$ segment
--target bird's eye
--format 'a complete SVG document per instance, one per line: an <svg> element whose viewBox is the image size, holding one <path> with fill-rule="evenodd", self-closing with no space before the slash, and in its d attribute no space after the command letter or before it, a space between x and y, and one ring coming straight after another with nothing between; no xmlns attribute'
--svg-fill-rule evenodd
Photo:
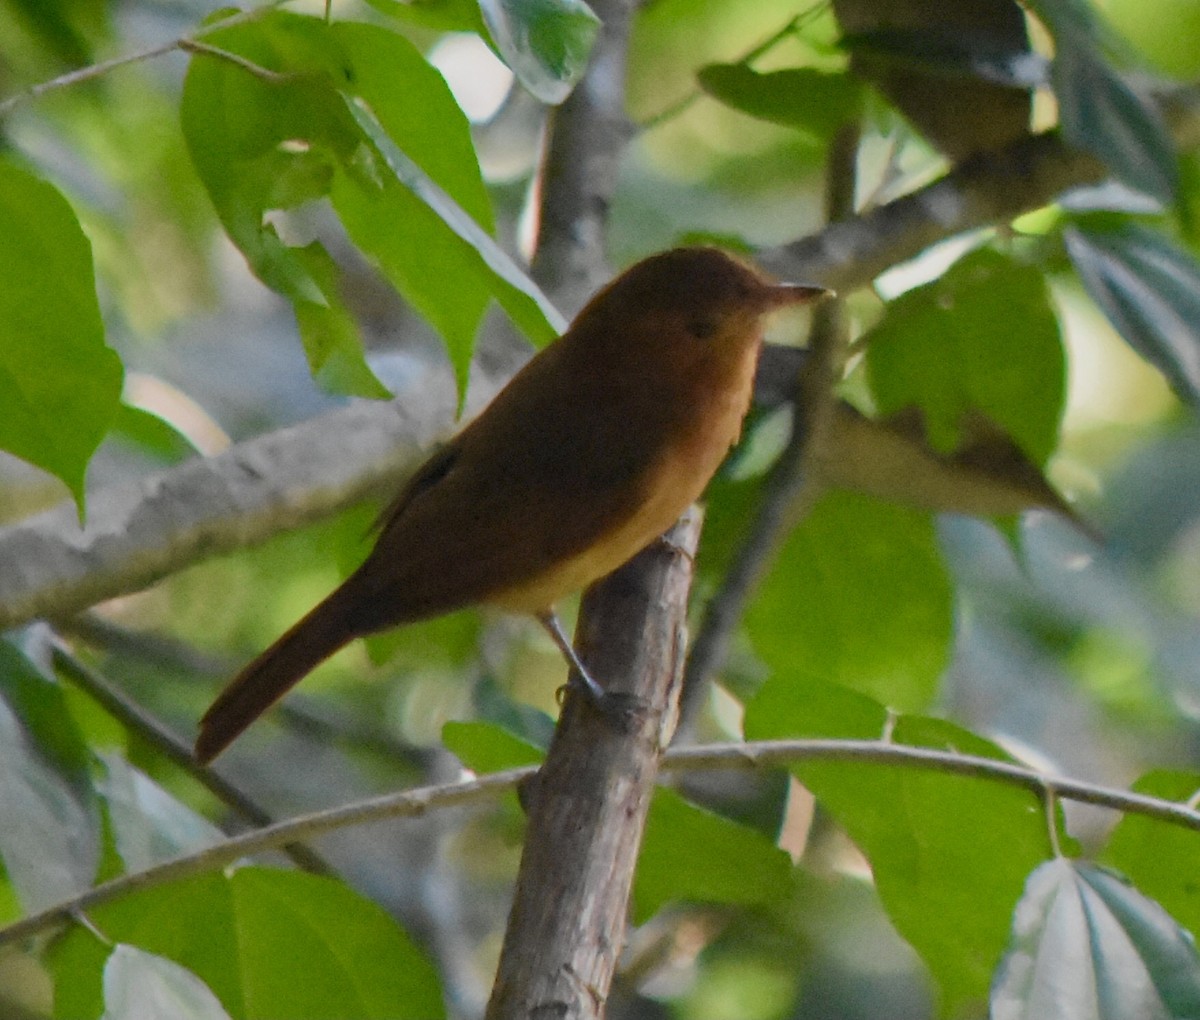
<svg viewBox="0 0 1200 1020"><path fill-rule="evenodd" d="M707 340L712 338L717 331L717 325L715 319L706 317L695 317L687 320L686 327L689 333L701 340Z"/></svg>

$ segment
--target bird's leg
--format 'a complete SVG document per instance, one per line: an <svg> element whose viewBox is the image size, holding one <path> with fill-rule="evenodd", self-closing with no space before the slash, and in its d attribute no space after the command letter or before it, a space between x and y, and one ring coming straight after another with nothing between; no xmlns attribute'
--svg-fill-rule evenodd
<svg viewBox="0 0 1200 1020"><path fill-rule="evenodd" d="M574 687L618 729L624 732L631 731L645 714L647 706L636 695L606 691L590 674L579 658L572 643L565 633L555 612L552 609L536 614L537 620L546 630L572 669L568 684L560 690L560 696L568 687Z"/></svg>
<svg viewBox="0 0 1200 1020"><path fill-rule="evenodd" d="M594 703L601 704L605 696L605 691L590 674L579 658L571 641L564 632L561 622L554 610L550 609L536 614L537 621L545 628L573 671L572 677L578 676L582 689Z"/></svg>

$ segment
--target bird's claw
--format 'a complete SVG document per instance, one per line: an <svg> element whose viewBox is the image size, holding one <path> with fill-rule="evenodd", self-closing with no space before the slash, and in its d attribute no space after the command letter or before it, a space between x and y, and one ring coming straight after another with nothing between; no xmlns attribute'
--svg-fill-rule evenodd
<svg viewBox="0 0 1200 1020"><path fill-rule="evenodd" d="M574 690L622 733L631 733L649 709L645 701L636 695L623 692L607 691L586 674L572 671L568 682L559 688L556 694L557 702L562 705L568 692Z"/></svg>

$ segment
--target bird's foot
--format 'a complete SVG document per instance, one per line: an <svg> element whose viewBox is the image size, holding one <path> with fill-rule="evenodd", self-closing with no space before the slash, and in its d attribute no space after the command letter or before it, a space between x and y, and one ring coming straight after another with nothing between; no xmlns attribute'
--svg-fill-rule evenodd
<svg viewBox="0 0 1200 1020"><path fill-rule="evenodd" d="M568 692L574 691L602 715L621 733L632 733L649 709L646 701L634 694L606 690L585 671L573 668L567 683L559 688L557 693L559 704L563 703Z"/></svg>

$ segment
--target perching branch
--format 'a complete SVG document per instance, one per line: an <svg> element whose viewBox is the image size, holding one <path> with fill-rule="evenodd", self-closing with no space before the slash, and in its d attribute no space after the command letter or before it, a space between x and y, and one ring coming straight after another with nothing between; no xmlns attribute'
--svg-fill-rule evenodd
<svg viewBox="0 0 1200 1020"><path fill-rule="evenodd" d="M91 498L88 525L81 533L71 501L0 531L0 561L11 566L0 574L0 629L38 618L66 616L102 600L146 587L158 579L208 557L233 551L341 510L419 461L436 423L448 427L450 406L434 407L426 389L404 394L396 405L353 406L308 423L252 439L215 458L192 461L142 481L100 491ZM1068 188L1099 182L1105 170L1093 157L1071 152L1055 134L1024 139L1000 152L976 158L923 189L857 217L830 226L791 245L762 253L759 261L783 277L825 284L846 293L869 283L879 272L961 232L1005 221L1044 205ZM1200 89L1188 88L1162 98L1170 123L1181 146L1200 141Z"/></svg>
<svg viewBox="0 0 1200 1020"><path fill-rule="evenodd" d="M1051 776L1012 762L884 741L805 739L705 745L670 749L661 761L663 772L686 772L721 769L750 770L806 762L862 762L926 770L1019 787L1042 797L1048 788L1061 798L1137 815L1200 832L1200 811L1194 806L1064 777ZM535 776L539 767L530 766L494 773L471 780L402 791L304 815L231 838L209 848L168 861L147 870L113 879L75 897L0 929L0 947L40 934L68 921L81 912L131 894L230 865L241 858L279 848L289 843L307 841L337 829L389 819L421 816L430 811L487 802L512 791Z"/></svg>

